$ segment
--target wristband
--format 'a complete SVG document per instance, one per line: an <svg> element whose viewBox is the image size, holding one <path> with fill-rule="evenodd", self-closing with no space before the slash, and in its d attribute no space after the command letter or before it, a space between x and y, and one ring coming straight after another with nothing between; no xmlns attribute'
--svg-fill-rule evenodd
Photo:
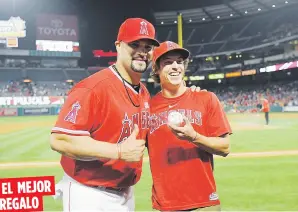
<svg viewBox="0 0 298 212"><path fill-rule="evenodd" d="M197 138L198 133L196 131L196 134L193 140L191 141L194 142Z"/></svg>

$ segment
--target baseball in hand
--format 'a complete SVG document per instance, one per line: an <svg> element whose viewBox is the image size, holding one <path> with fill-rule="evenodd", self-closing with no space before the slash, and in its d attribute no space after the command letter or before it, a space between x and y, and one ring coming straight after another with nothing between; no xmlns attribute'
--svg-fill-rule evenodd
<svg viewBox="0 0 298 212"><path fill-rule="evenodd" d="M183 117L181 113L177 112L172 112L168 114L168 124L179 126L181 126L184 120L183 121Z"/></svg>

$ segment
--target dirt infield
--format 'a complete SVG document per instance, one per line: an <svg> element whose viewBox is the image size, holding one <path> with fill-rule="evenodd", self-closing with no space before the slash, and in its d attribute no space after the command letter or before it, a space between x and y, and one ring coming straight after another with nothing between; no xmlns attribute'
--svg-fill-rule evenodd
<svg viewBox="0 0 298 212"><path fill-rule="evenodd" d="M290 113L286 112L274 113L276 112L271 112L270 115L270 117L274 118L285 119L297 119L298 117L298 113L296 112ZM263 113L226 113L232 118L238 118L242 119L242 118L247 116L247 115L265 120L264 115Z"/></svg>
<svg viewBox="0 0 298 212"><path fill-rule="evenodd" d="M0 163L0 170L15 169L34 168L56 167L60 165L58 161L53 161L51 162L20 162L4 163ZM237 153L232 153L227 157L225 158L251 158L256 157L254 158L261 157L270 157L283 156L298 155L298 150L289 150L285 151L281 151L261 152L257 152ZM144 161L145 162L149 162L149 158L145 156ZM214 157L218 158L222 158L223 157L217 156Z"/></svg>
<svg viewBox="0 0 298 212"><path fill-rule="evenodd" d="M276 126L264 125L252 123L248 123L244 124L232 124L232 129L235 130L267 130L280 129L281 127Z"/></svg>

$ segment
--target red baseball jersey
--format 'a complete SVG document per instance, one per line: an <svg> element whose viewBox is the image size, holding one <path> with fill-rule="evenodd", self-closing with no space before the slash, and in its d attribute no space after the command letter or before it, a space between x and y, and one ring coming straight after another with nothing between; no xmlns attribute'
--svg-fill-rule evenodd
<svg viewBox="0 0 298 212"><path fill-rule="evenodd" d="M110 67L96 73L76 84L70 92L61 110L57 121L52 131L54 133L65 133L71 135L79 135L90 136L96 140L114 143L121 142L127 138L132 133L134 123L139 125L139 132L138 139L145 139L147 130L147 126L149 115L149 101L150 95L143 83L138 94L126 81L124 86L122 79L112 67ZM142 165L142 161L131 163L120 160L115 160L101 159L93 161L83 161L72 159L62 155L61 160L61 164L65 172L77 181L87 185L94 186L117 187L127 187L135 184L140 178ZM132 104L131 100L140 107L136 107ZM132 99L129 99L128 93Z"/></svg>
<svg viewBox="0 0 298 212"><path fill-rule="evenodd" d="M228 120L218 99L214 93L210 92L193 92L188 89L184 94L176 98L164 98L161 93L157 94L150 102L151 110L151 116L149 125L148 140L148 149L153 182L152 191L152 200L153 208L161 211L172 210L183 210L220 204L219 198L216 192L216 185L213 174L213 155L203 150L193 143L185 140L180 140L172 133L167 125L167 116L172 111L177 111L185 115L190 121L194 129L199 133L205 136L212 137L217 137L227 133L232 133Z"/></svg>
<svg viewBox="0 0 298 212"><path fill-rule="evenodd" d="M264 99L263 103L262 101L263 108L263 112L269 112L270 111L270 107L269 102L267 99Z"/></svg>

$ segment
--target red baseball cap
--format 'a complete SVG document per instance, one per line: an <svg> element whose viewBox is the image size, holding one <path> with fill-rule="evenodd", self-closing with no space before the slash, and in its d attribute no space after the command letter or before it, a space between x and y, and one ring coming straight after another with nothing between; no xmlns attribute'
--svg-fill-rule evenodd
<svg viewBox="0 0 298 212"><path fill-rule="evenodd" d="M118 34L117 40L119 41L123 41L127 43L142 39L146 39L151 40L154 46L159 46L159 42L155 39L155 29L153 25L151 23L144 19L140 18L127 18L121 25Z"/></svg>
<svg viewBox="0 0 298 212"><path fill-rule="evenodd" d="M184 60L188 58L190 56L190 52L186 49L179 46L178 44L171 41L166 41L161 43L160 42L160 46L155 48L153 52L153 57L152 62L154 63L163 55L169 52L174 51L179 52L182 56Z"/></svg>

